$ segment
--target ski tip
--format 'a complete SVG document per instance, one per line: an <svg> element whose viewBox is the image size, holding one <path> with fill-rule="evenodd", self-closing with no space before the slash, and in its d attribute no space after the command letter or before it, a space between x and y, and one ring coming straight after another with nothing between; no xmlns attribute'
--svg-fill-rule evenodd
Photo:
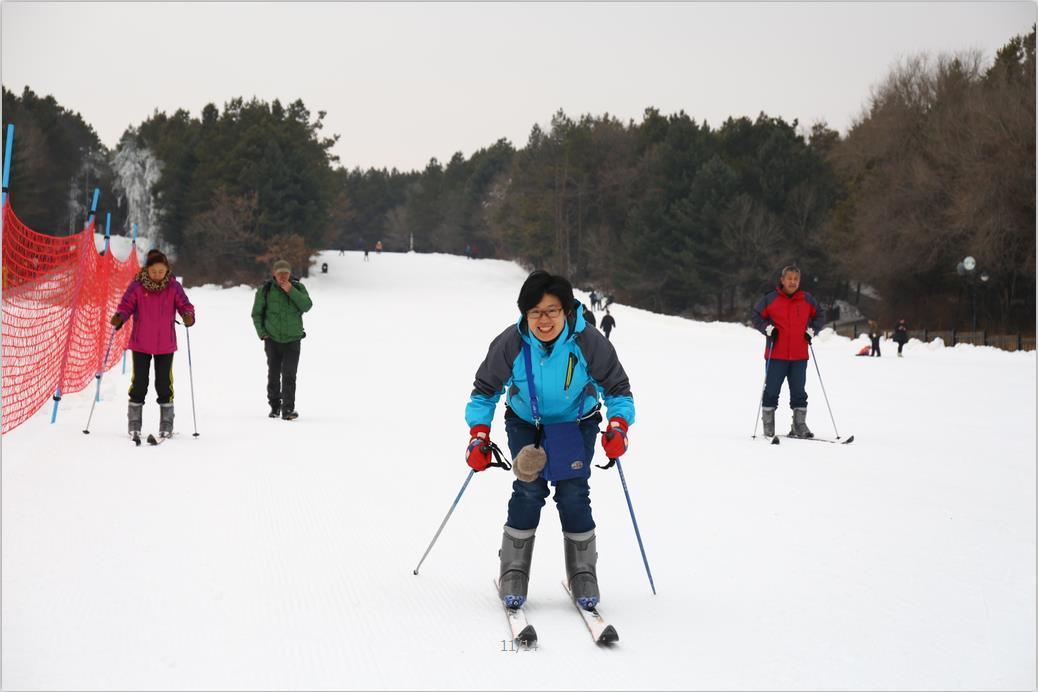
<svg viewBox="0 0 1038 692"><path fill-rule="evenodd" d="M846 440L841 443L843 444L848 444L852 443L855 439L853 435L849 436Z"/></svg>
<svg viewBox="0 0 1038 692"><path fill-rule="evenodd" d="M516 638L517 641L528 646L537 642L537 633L532 625L527 625L519 634Z"/></svg>
<svg viewBox="0 0 1038 692"><path fill-rule="evenodd" d="M615 629L612 625L608 625L599 636L597 642L600 644L612 644L619 641L619 636Z"/></svg>

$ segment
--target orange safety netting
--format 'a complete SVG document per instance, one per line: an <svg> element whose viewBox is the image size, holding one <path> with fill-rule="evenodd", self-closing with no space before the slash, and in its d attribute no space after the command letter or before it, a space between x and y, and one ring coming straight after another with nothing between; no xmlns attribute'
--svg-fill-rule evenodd
<svg viewBox="0 0 1038 692"><path fill-rule="evenodd" d="M101 256L95 247L94 223L75 235L58 237L41 234L26 227L13 212L9 198L3 209L2 290L2 418L0 432L5 433L19 425L41 408L60 387L62 395L82 390L94 381L113 331L108 321L116 309L124 291L139 269L138 255L134 250L125 261L118 261L110 251ZM116 332L108 359L101 369L106 371L118 362L129 341L131 329L125 328Z"/></svg>

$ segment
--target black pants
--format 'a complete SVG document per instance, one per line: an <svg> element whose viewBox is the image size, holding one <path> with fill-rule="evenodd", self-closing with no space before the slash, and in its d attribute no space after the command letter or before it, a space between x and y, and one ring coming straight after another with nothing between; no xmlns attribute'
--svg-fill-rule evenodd
<svg viewBox="0 0 1038 692"><path fill-rule="evenodd" d="M610 329L605 329L604 332L607 339L608 341L610 338L610 334L612 330Z"/></svg>
<svg viewBox="0 0 1038 692"><path fill-rule="evenodd" d="M267 386L268 402L272 407L280 405L283 411L293 411L295 407L296 376L300 354L301 341L280 343L268 338L264 340L268 369L268 382Z"/></svg>
<svg viewBox="0 0 1038 692"><path fill-rule="evenodd" d="M871 355L877 357L881 357L880 346L880 341L877 337L877 339L871 339Z"/></svg>
<svg viewBox="0 0 1038 692"><path fill-rule="evenodd" d="M155 355L133 351L132 356L133 368L131 384L129 391L129 398L131 402L143 404L148 391L150 366L153 358L155 365L155 383L158 396L156 401L161 404L173 401L173 380L172 371L173 353Z"/></svg>

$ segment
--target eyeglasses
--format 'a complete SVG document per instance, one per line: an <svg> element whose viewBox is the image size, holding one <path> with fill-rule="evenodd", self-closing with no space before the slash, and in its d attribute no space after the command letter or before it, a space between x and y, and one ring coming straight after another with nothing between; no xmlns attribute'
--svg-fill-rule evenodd
<svg viewBox="0 0 1038 692"><path fill-rule="evenodd" d="M547 316L552 319L557 318L563 311L562 306L554 306L544 310L534 309L531 310L526 313L527 318L532 321L538 321L542 316Z"/></svg>

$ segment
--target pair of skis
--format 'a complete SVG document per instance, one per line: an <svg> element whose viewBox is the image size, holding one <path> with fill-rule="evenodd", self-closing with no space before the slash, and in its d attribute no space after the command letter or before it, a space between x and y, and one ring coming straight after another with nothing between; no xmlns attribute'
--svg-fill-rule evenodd
<svg viewBox="0 0 1038 692"><path fill-rule="evenodd" d="M770 438L770 443L776 445L780 443L779 438L793 439L798 440L820 442L834 444L851 444L854 440L853 434L845 439L831 439L815 437L806 438L796 437L788 435L781 435L779 436L774 436Z"/></svg>
<svg viewBox="0 0 1038 692"><path fill-rule="evenodd" d="M157 446L161 444L172 437L172 433L159 433L158 437L153 434L148 434L146 440L149 445L153 446ZM131 439L136 446L140 446L142 439L140 433L131 435Z"/></svg>
<svg viewBox="0 0 1038 692"><path fill-rule="evenodd" d="M569 598L580 614L590 633L593 640L598 644L608 645L618 641L619 637L614 627L606 622L597 609L587 610L581 607L574 598L567 584L563 580L562 585ZM537 634L534 628L529 622L523 607L515 608L509 608L502 602L514 640L518 645L529 647L537 642ZM495 579L495 593L499 593L498 583Z"/></svg>

